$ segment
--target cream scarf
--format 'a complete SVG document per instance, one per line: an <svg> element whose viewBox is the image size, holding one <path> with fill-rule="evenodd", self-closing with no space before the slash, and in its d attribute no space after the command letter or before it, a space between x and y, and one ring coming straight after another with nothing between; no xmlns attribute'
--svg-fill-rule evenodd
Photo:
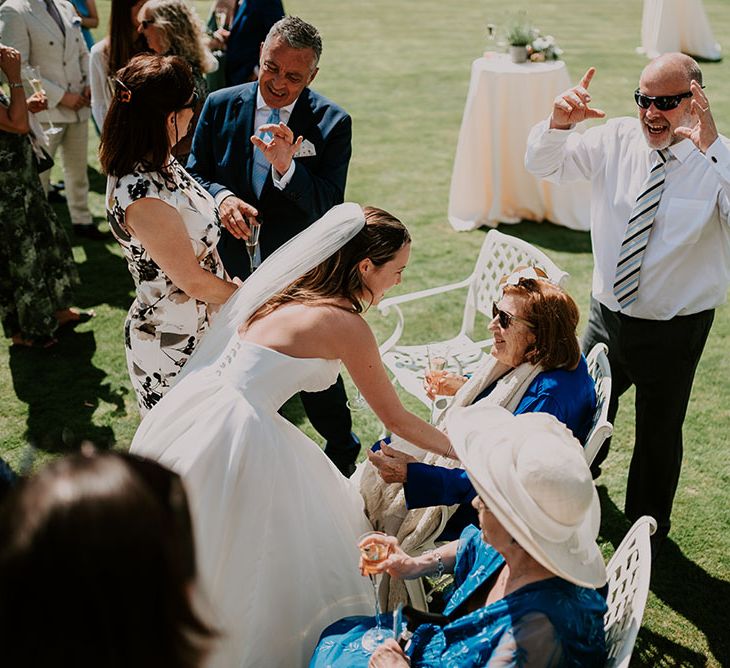
<svg viewBox="0 0 730 668"><path fill-rule="evenodd" d="M384 482L373 465L366 459L359 467L353 478L358 484L365 503L366 513L375 529L397 537L403 550L410 554L418 554L440 534L446 523L458 506L439 506L410 510L406 509L403 485L399 483L388 484ZM470 406L479 394L497 380L496 386L488 396L480 400L493 405L499 405L512 412L517 408L525 392L536 376L543 371L542 367L524 363L504 374L506 367L489 354L485 361L455 395L452 404L440 417L438 424L443 425L445 415L452 406ZM391 447L411 454L424 463L451 468L457 467L460 463L456 460L425 451L399 437L393 436ZM385 600L384 593L387 588L387 609L392 609L401 601L407 601L406 589L402 581L394 580L388 585L385 575L381 587L381 598Z"/></svg>

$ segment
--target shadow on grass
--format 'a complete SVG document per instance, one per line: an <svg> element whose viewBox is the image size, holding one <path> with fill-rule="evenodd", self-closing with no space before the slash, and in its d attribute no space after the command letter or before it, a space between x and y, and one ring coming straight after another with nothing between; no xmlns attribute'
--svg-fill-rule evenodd
<svg viewBox="0 0 730 668"><path fill-rule="evenodd" d="M104 371L94 366L92 360L96 347L93 331L63 334L56 347L49 350L41 350L11 347L9 353L9 365L16 398L28 405L27 428L25 438L34 447L47 452L66 453L75 450L86 439L102 449L110 448L116 441L112 427L93 425L92 418L100 400L116 405L115 415L124 415L124 394L110 390Z"/></svg>
<svg viewBox="0 0 730 668"><path fill-rule="evenodd" d="M572 253L591 253L591 248L590 232L574 230L548 222L539 223L530 221L523 221L517 224L503 224L498 227L501 232L519 238L544 249ZM481 230L488 231L488 227Z"/></svg>
<svg viewBox="0 0 730 668"><path fill-rule="evenodd" d="M657 597L696 627L706 636L711 652L721 665L730 665L730 643L727 632L727 607L730 600L730 584L713 576L685 556L677 544L670 539L666 540L658 558L652 567L651 590ZM698 667L707 665L707 658L702 654L642 627L639 633L631 665L635 666ZM605 487L598 486L602 512L601 537L617 548L631 524L609 496Z"/></svg>

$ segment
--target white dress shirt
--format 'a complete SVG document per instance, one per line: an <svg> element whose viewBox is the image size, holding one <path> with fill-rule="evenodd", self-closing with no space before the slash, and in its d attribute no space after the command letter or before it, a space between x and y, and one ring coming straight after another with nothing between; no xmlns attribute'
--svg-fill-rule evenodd
<svg viewBox="0 0 730 668"><path fill-rule="evenodd" d="M730 146L727 138L719 137L703 156L690 140L683 140L669 148L672 158L666 163L664 188L642 263L638 300L621 309L613 292L617 263L628 220L657 153L646 144L638 118L622 117L589 129L583 134L568 130L550 129L548 120L537 124L529 134L525 164L530 173L557 183L586 179L591 181L591 231L594 260L593 296L612 311L620 311L634 317L655 320L667 320L677 315L688 315L718 306L725 301L730 280Z"/></svg>
<svg viewBox="0 0 730 668"><path fill-rule="evenodd" d="M267 105L262 96L259 88L257 91L256 112L254 118L254 134L259 135L258 128L267 123L272 109ZM284 190L290 181L294 173L296 164L293 158L289 168L283 175L279 176L278 172L272 168L272 177L274 186L280 190ZM287 126L292 112L298 98L290 104L279 109L279 120ZM221 203L226 197L236 194L229 190L223 189L216 194L215 201L219 207ZM253 150L258 150L255 146Z"/></svg>

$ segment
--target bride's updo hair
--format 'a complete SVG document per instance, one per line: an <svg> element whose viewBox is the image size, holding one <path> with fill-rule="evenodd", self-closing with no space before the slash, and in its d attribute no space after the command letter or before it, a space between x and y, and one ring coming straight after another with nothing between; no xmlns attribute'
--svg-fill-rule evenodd
<svg viewBox="0 0 730 668"><path fill-rule="evenodd" d="M382 209L368 206L363 208L366 224L350 241L319 265L308 272L271 298L256 311L249 320L249 324L271 313L280 306L291 302L308 303L331 299L345 299L351 304L353 312L362 313L372 302L372 294L362 280L358 264L368 257L377 268L389 262L411 239L407 229L400 220ZM364 305L363 300L370 293L370 298Z"/></svg>

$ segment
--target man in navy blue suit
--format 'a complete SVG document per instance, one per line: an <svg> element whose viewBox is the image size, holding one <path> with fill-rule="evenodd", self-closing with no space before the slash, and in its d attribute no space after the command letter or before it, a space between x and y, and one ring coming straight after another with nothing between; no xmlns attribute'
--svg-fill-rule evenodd
<svg viewBox="0 0 730 668"><path fill-rule="evenodd" d="M255 70L259 62L260 47L272 26L285 15L281 0L241 0L235 13L226 42L226 79L229 86L236 85L256 80Z"/></svg>
<svg viewBox="0 0 730 668"><path fill-rule="evenodd" d="M274 24L261 47L258 81L216 91L207 98L197 125L187 169L216 200L224 228L218 248L228 274L245 279L249 273L249 260L244 241L250 234L249 222L262 222L259 241L262 260L343 200L347 173L351 154L351 118L342 108L308 88L317 73L323 43L316 28L296 17L286 17ZM345 475L352 474L360 443L351 431L351 421L343 381L339 376L334 386L320 393L300 393L306 413L315 428L326 440L325 452Z"/></svg>

